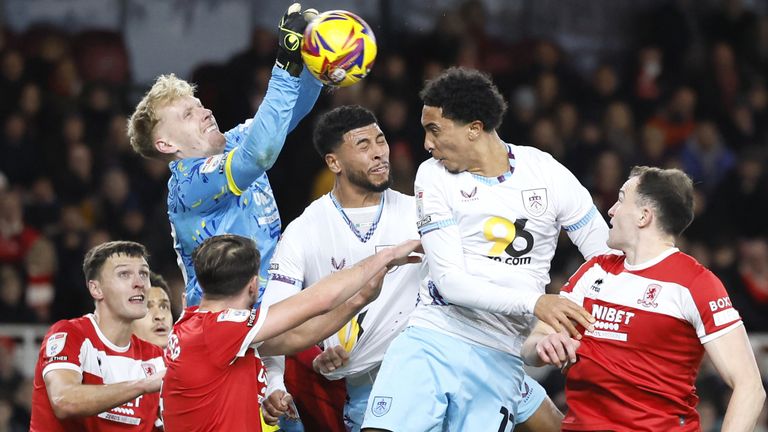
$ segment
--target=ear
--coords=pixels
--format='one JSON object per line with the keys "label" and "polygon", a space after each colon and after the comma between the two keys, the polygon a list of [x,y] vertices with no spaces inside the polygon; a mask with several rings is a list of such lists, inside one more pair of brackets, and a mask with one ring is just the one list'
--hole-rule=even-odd
{"label": "ear", "polygon": [[651,225],[654,218],[654,214],[651,208],[645,206],[640,208],[640,215],[638,221],[638,228],[645,228]]}
{"label": "ear", "polygon": [[330,153],[325,155],[325,161],[329,169],[335,174],[339,174],[342,171],[340,161],[334,153]]}
{"label": "ear", "polygon": [[255,299],[257,299],[257,297],[259,293],[259,277],[260,276],[256,275],[249,281],[247,285],[247,289],[249,296]]}
{"label": "ear", "polygon": [[100,284],[97,280],[88,280],[87,284],[89,292],[94,300],[103,300],[104,294],[102,288]]}
{"label": "ear", "polygon": [[476,120],[468,124],[468,139],[471,141],[475,141],[480,137],[483,130],[483,124],[480,120]]}
{"label": "ear", "polygon": [[157,151],[163,154],[173,154],[178,150],[176,146],[172,144],[161,138],[157,138],[154,143],[154,146]]}

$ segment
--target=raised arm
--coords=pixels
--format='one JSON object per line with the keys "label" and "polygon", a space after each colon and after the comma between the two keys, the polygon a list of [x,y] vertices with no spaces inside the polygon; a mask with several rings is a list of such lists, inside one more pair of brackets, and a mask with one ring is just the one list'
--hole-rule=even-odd
{"label": "raised arm", "polygon": [[704,348],[724,381],[733,391],[726,412],[722,428],[722,432],[742,432],[753,431],[760,413],[764,406],[766,393],[763,387],[758,367],[746,332],[743,326],[739,326],[728,333],[704,344]]}
{"label": "raised arm", "polygon": [[[349,268],[329,275],[298,293],[270,307],[268,317],[254,340],[255,342],[264,341],[259,347],[259,352],[265,355],[284,354],[283,349],[297,350],[296,345],[308,346],[321,340],[329,335],[316,334],[301,343],[294,341],[288,346],[284,345],[285,339],[275,337],[304,323],[313,317],[330,312],[344,303],[364,287],[381,283],[380,279],[387,268],[409,262],[417,262],[419,258],[407,256],[421,244],[416,240],[409,240],[395,247],[384,249]],[[345,324],[351,316],[345,319],[355,307],[363,307],[355,299],[338,312],[322,322],[326,330],[332,322],[340,322],[337,328],[329,333],[337,330]]]}
{"label": "raised arm", "polygon": [[159,391],[165,373],[165,369],[147,378],[119,383],[100,385],[83,384],[81,373],[68,369],[56,369],[48,372],[44,375],[44,379],[49,399],[55,416],[60,419],[94,415],[114,408],[145,394]]}

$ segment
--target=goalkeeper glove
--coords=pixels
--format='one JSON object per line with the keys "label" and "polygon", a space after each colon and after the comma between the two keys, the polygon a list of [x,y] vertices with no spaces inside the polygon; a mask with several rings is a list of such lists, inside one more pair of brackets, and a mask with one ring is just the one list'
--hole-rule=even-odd
{"label": "goalkeeper glove", "polygon": [[291,76],[298,77],[303,69],[303,61],[301,55],[301,48],[303,37],[303,33],[307,25],[318,13],[316,9],[307,9],[302,13],[300,3],[293,3],[288,9],[280,21],[278,28],[279,29],[278,42],[279,47],[276,62],[276,66],[288,71]]}

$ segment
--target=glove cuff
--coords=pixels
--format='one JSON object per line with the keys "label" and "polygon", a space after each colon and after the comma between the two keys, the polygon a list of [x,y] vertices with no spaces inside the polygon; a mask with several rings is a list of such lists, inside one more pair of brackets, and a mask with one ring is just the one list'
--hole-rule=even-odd
{"label": "glove cuff", "polygon": [[303,63],[299,62],[292,62],[284,52],[278,53],[275,65],[276,66],[287,71],[291,76],[295,77],[299,77],[303,69]]}

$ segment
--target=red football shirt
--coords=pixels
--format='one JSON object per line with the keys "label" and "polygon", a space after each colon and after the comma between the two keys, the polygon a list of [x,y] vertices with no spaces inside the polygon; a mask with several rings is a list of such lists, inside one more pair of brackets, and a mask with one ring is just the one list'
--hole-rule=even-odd
{"label": "red football shirt", "polygon": [[199,311],[197,306],[186,309],[169,336],[169,343],[165,351],[165,358],[168,369],[161,390],[163,402],[162,412],[166,432],[221,431],[261,432],[260,413],[260,401],[266,389],[266,375],[256,349],[252,344],[267,315],[267,308],[250,310],[228,309],[218,312]]}
{"label": "red football shirt", "polygon": [[719,337],[742,325],[739,314],[732,306],[727,293],[719,279],[691,257],[673,248],[649,262],[633,266],[626,263],[623,255],[605,255],[596,257],[584,264],[563,288],[562,295],[585,307],[596,319],[595,332],[586,332],[578,352],[579,359],[569,370],[566,377],[566,396],[569,408],[563,423],[563,430],[664,431],[699,431],[699,417],[695,409],[698,401],[694,385],[704,351],[703,344]]}
{"label": "red football shirt", "polygon": [[72,370],[82,374],[82,383],[92,385],[110,384],[141,379],[165,368],[160,348],[132,335],[129,345],[122,347],[116,346],[103,335],[95,321],[92,314],[76,319],[59,321],[52,326],[42,344],[35,372],[32,401],[31,432],[88,431],[151,431],[162,424],[159,420],[159,393],[145,394],[123,405],[93,416],[62,420],[56,418],[51,407],[43,376],[53,370]]}

